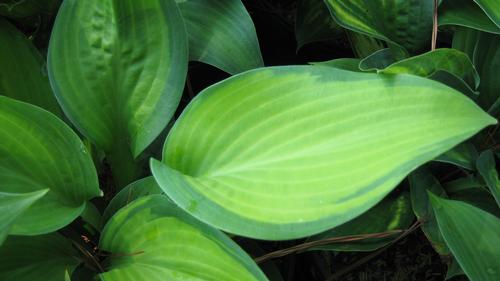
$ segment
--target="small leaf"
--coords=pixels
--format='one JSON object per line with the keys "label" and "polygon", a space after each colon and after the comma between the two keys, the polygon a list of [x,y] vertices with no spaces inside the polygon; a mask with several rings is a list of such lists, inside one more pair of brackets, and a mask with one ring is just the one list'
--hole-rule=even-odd
{"label": "small leaf", "polygon": [[101,222],[101,216],[100,212],[95,205],[90,202],[86,202],[86,206],[81,215],[81,218],[87,223],[95,230],[100,231],[102,227]]}
{"label": "small leaf", "polygon": [[214,66],[231,74],[236,74],[243,71],[263,66],[263,62],[255,29],[251,18],[240,0],[176,0],[185,23],[189,41],[189,56],[190,60],[200,61]]}
{"label": "small leaf", "polygon": [[462,143],[434,159],[436,161],[448,163],[470,170],[475,170],[475,163],[478,156],[478,153],[473,144],[469,143]]}
{"label": "small leaf", "polygon": [[486,33],[480,33],[475,49],[473,61],[481,78],[481,83],[479,89],[480,93],[478,103],[489,112],[494,104],[500,99],[500,83],[498,83],[498,71],[500,68],[500,36]]}
{"label": "small leaf", "polygon": [[130,184],[124,188],[117,194],[113,198],[109,203],[104,212],[102,218],[102,224],[106,223],[118,210],[124,207],[129,204],[136,199],[148,195],[155,194],[159,194],[163,193],[153,177],[149,177],[136,181]]}
{"label": "small leaf", "polygon": [[500,231],[500,219],[482,210],[460,201],[449,200],[441,198],[429,193],[430,200],[441,232],[449,248],[465,273],[473,281],[495,281],[500,280],[500,247],[499,249],[500,241],[498,234]]}
{"label": "small leaf", "polygon": [[500,182],[493,153],[491,150],[486,150],[481,153],[477,160],[477,169],[480,174],[486,183],[491,193],[494,197],[498,205],[500,206]]}
{"label": "small leaf", "polygon": [[[55,93],[64,111],[79,130],[95,144],[112,158],[110,162],[122,162],[127,155],[131,159],[139,155],[158,135],[167,124],[175,111],[179,102],[184,84],[188,61],[186,33],[180,13],[173,0],[120,0],[66,0],[62,4],[56,19],[50,41],[48,56],[49,77]],[[123,178],[129,175],[121,174]],[[117,165],[125,163],[111,163]]]}
{"label": "small leaf", "polygon": [[384,0],[325,0],[334,19],[343,27],[386,41],[391,45],[406,49],[411,53],[416,53],[429,46],[432,29],[433,1],[414,1]]}
{"label": "small leaf", "polygon": [[434,213],[428,197],[428,192],[442,196],[446,196],[445,192],[435,177],[425,168],[420,168],[410,174],[409,179],[411,194],[411,198],[413,210],[418,219],[422,222],[421,228],[427,238],[435,250],[442,256],[447,256],[451,254],[438,227]]}
{"label": "small leaf", "polygon": [[0,88],[0,95],[4,95],[8,97],[36,105],[50,111],[61,118],[63,114],[54,96],[48,79],[45,61],[40,54],[28,39],[19,31],[6,20],[0,18],[0,50]]}
{"label": "small leaf", "polygon": [[15,220],[18,217],[28,208],[35,202],[42,197],[48,192],[48,189],[26,193],[12,193],[0,192],[0,246],[7,236],[10,230],[12,224]]}
{"label": "small leaf", "polygon": [[[312,241],[335,237],[348,236],[375,233],[381,233],[393,230],[404,230],[408,228],[414,219],[414,216],[411,207],[410,197],[408,192],[404,192],[396,198],[389,197],[380,202],[375,206],[356,218],[339,226],[327,231],[314,236],[308,240]],[[380,248],[386,245],[399,236],[396,232],[394,235],[382,238],[372,238],[354,242],[334,243],[328,245],[312,248],[318,250],[345,251],[372,251]]]}
{"label": "small leaf", "polygon": [[452,25],[463,26],[482,31],[498,34],[500,34],[500,27],[496,26],[494,22],[485,14],[477,4],[469,0],[447,0],[439,7],[438,18],[439,26]]}
{"label": "small leaf", "polygon": [[344,33],[343,28],[341,27],[333,20],[327,7],[323,0],[299,0],[297,3],[295,26],[295,33],[297,44],[297,49],[299,49],[303,46],[309,43],[316,42],[326,41],[341,37]]}
{"label": "small leaf", "polygon": [[363,71],[369,71],[380,70],[384,69],[394,63],[398,60],[397,56],[394,53],[392,49],[386,48],[377,51],[361,60],[359,64],[359,68]]}
{"label": "small leaf", "polygon": [[122,209],[110,219],[104,229],[99,248],[117,255],[107,261],[107,272],[100,275],[103,281],[130,281],[199,280],[267,280],[259,268],[240,247],[221,232],[198,221],[170,202],[165,196],[157,195],[150,195],[136,200]]}
{"label": "small leaf", "polygon": [[174,202],[202,221],[234,234],[264,239],[290,239],[314,234],[340,225],[358,216],[376,204],[415,168],[443,153],[488,125],[496,122],[469,99],[450,88],[433,81],[414,76],[360,73],[319,66],[289,66],[258,69],[234,76],[204,90],[187,107],[170,132],[163,151],[163,163],[153,160],[151,165],[154,177],[165,192]]}
{"label": "small leaf", "polygon": [[66,272],[71,272],[81,261],[77,258],[78,254],[72,246],[71,241],[55,232],[54,233],[38,236],[27,237],[19,236],[9,236],[5,242],[0,248],[0,280],[7,281],[64,281]]}
{"label": "small leaf", "polygon": [[65,124],[52,114],[35,106],[5,97],[0,96],[0,147],[0,192],[15,193],[26,193],[49,189],[47,193],[24,212],[14,223],[11,234],[32,235],[51,232],[63,227],[80,215],[84,208],[86,201],[102,194],[98,187],[97,175],[91,158],[78,136]]}
{"label": "small leaf", "polygon": [[345,70],[357,72],[362,72],[359,68],[360,59],[354,58],[338,58],[340,59],[329,60],[331,61],[317,62],[311,63],[311,65],[325,66],[332,67]]}
{"label": "small leaf", "polygon": [[474,67],[471,61],[467,55],[457,50],[442,48],[431,51],[424,54],[405,59],[394,63],[379,72],[391,74],[405,73],[425,77],[429,77],[439,70],[446,71],[466,81],[474,89],[478,87],[479,83],[479,76]]}

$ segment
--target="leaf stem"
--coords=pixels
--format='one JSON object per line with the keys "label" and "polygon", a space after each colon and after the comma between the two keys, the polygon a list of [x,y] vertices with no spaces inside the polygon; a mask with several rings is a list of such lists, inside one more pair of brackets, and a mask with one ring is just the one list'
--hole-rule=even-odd
{"label": "leaf stem", "polygon": [[431,49],[432,51],[436,49],[437,40],[438,24],[438,0],[434,0],[434,4],[433,21],[433,27],[432,34]]}

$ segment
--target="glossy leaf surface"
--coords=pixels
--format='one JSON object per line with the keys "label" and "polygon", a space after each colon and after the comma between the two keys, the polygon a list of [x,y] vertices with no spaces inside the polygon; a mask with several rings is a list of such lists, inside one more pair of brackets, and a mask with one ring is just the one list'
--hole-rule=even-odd
{"label": "glossy leaf surface", "polygon": [[448,87],[419,77],[406,75],[390,76],[339,70],[331,67],[311,66],[294,66],[259,69],[235,76],[206,89],[194,99],[174,125],[165,143],[163,163],[152,160],[153,175],[167,195],[180,206],[199,219],[231,233],[266,239],[289,239],[317,233],[349,221],[375,205],[413,169],[441,154],[486,126],[497,122],[480,110],[472,101]]}
{"label": "glossy leaf surface", "polygon": [[78,259],[78,254],[72,246],[71,241],[57,233],[52,233],[44,235],[31,237],[15,236],[10,236],[0,248],[0,280],[5,281],[64,281],[67,270],[70,272],[82,261]]}
{"label": "glossy leaf surface", "polygon": [[[386,198],[369,210],[358,217],[348,222],[337,227],[312,237],[310,240],[319,240],[332,237],[337,237],[388,232],[394,230],[404,230],[408,228],[414,219],[409,192],[405,192],[394,198]],[[373,251],[386,245],[399,236],[396,232],[394,235],[388,237],[367,239],[355,242],[335,243],[328,245],[312,248],[318,250],[349,251]]]}
{"label": "glossy leaf surface", "polygon": [[[148,146],[167,124],[177,107],[184,86],[188,57],[185,28],[174,0],[68,0],[63,2],[56,19],[50,42],[48,58],[49,74],[54,91],[64,111],[79,130],[96,145],[108,153],[128,153],[137,156]],[[118,148],[126,151],[116,152]]]}
{"label": "glossy leaf surface", "polygon": [[113,253],[137,253],[133,255],[112,257],[108,260],[107,271],[100,275],[103,281],[142,281],[185,280],[267,280],[258,267],[238,245],[228,238],[225,234],[198,221],[170,202],[164,195],[151,195],[139,199],[122,209],[110,219],[105,227],[100,243],[100,248]]}
{"label": "glossy leaf surface", "polygon": [[388,0],[326,0],[332,15],[339,24],[346,28],[375,37],[397,46],[403,47],[411,53],[417,52],[430,45],[430,40],[432,27],[433,1],[426,1],[414,0],[408,1]]}
{"label": "glossy leaf surface", "polygon": [[0,58],[0,94],[22,101],[36,105],[52,112],[60,117],[63,116],[60,108],[51,89],[47,73],[45,61],[37,50],[27,38],[18,30],[6,20],[0,18]]}
{"label": "glossy leaf surface", "polygon": [[29,235],[47,233],[58,229],[68,224],[82,212],[86,201],[101,194],[98,185],[96,172],[91,159],[83,144],[75,133],[60,120],[52,114],[35,106],[0,96],[0,146],[0,192],[15,193],[26,193],[49,189],[46,195],[38,200],[15,221],[11,233]]}
{"label": "glossy leaf surface", "polygon": [[474,207],[464,202],[444,199],[431,194],[430,198],[437,220],[440,230],[447,244],[463,270],[471,281],[495,281],[500,279],[500,247],[500,239],[498,235],[500,232],[500,219],[480,209]]}
{"label": "glossy leaf surface", "polygon": [[203,62],[214,66],[231,74],[235,74],[247,70],[263,66],[263,63],[255,29],[251,18],[240,0],[176,0],[184,20],[189,40],[189,59]]}

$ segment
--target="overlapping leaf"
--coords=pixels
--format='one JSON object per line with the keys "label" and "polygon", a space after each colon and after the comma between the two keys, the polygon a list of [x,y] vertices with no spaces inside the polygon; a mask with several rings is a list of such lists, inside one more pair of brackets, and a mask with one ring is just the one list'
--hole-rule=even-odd
{"label": "overlapping leaf", "polygon": [[500,28],[500,9],[498,5],[498,1],[496,0],[474,0],[484,11],[493,22]]}
{"label": "overlapping leaf", "polygon": [[449,163],[471,170],[475,170],[475,166],[476,160],[478,156],[478,153],[474,146],[470,143],[463,143],[458,145],[452,149],[441,155],[436,158],[435,161],[446,162],[444,163]]}
{"label": "overlapping leaf", "polygon": [[45,61],[40,54],[28,39],[19,31],[7,21],[0,18],[0,58],[0,94],[39,106],[61,117],[63,116],[62,112],[54,96],[48,79]]}
{"label": "overlapping leaf", "polygon": [[473,62],[481,78],[481,83],[479,88],[480,94],[479,99],[479,103],[489,112],[494,115],[498,115],[500,112],[500,108],[496,108],[492,106],[500,100],[500,83],[498,83],[498,72],[500,68],[500,36],[486,33],[480,33],[477,43],[475,47]]}
{"label": "overlapping leaf", "polygon": [[12,193],[0,192],[0,246],[7,236],[14,221],[27,209],[35,202],[46,194],[49,190],[41,190],[28,193]]}
{"label": "overlapping leaf", "polygon": [[491,193],[494,197],[499,207],[500,205],[500,181],[498,173],[496,167],[495,159],[492,150],[486,150],[480,154],[477,160],[477,169],[480,174],[486,183]]}
{"label": "overlapping leaf", "polygon": [[152,161],[152,171],[160,186],[173,201],[199,219],[227,231],[241,235],[266,239],[285,239],[306,236],[337,226],[356,217],[376,204],[412,170],[448,150],[485,126],[497,122],[478,108],[472,101],[448,87],[419,77],[406,75],[390,76],[339,70],[331,67],[311,66],[294,66],[259,69],[235,76],[206,89],[188,106],[171,131],[165,144],[163,162]]}
{"label": "overlapping leaf", "polygon": [[203,62],[219,68],[231,74],[235,74],[247,70],[263,66],[263,63],[255,29],[251,18],[240,0],[176,0],[179,8],[184,19],[189,40],[189,59]]}
{"label": "overlapping leaf", "polygon": [[500,27],[495,24],[480,8],[477,4],[470,0],[447,0],[440,6],[438,14],[438,20],[439,26],[451,25],[455,25],[467,27],[491,33],[500,34]]}
{"label": "overlapping leaf", "polygon": [[344,27],[354,31],[366,34],[388,42],[394,46],[403,47],[411,53],[416,53],[429,45],[432,27],[433,1],[426,1],[414,0],[408,1],[388,0],[326,0],[325,2],[329,7],[332,15],[337,22]]}
{"label": "overlapping leaf", "polygon": [[0,192],[13,193],[29,193],[49,189],[46,195],[39,199],[16,219],[12,227],[11,234],[40,234],[50,232],[58,229],[69,223],[81,213],[85,206],[85,202],[91,198],[100,195],[96,172],[91,159],[83,144],[75,133],[60,120],[50,113],[37,107],[5,97],[0,97],[0,160]]}
{"label": "overlapping leaf", "polygon": [[112,257],[107,261],[106,272],[100,275],[103,281],[152,281],[175,280],[239,280],[267,280],[256,264],[237,245],[221,232],[198,221],[170,202],[164,195],[151,195],[136,200],[122,209],[110,219],[103,232],[100,243],[100,248],[113,253],[129,253]]}
{"label": "overlapping leaf", "polygon": [[323,0],[299,0],[297,4],[295,26],[295,33],[297,44],[297,49],[301,48],[303,45],[314,42],[325,41],[337,38],[343,34],[343,28],[338,25],[332,18],[326,5]]}
{"label": "overlapping leaf", "polygon": [[430,199],[441,232],[448,246],[463,270],[471,281],[495,281],[500,279],[500,240],[498,234],[500,231],[500,219],[484,211],[463,202],[440,198],[430,193]]}
{"label": "overlapping leaf", "polygon": [[188,54],[185,28],[179,11],[174,0],[67,0],[62,4],[55,23],[50,42],[48,60],[49,76],[56,95],[64,111],[79,130],[88,138],[107,153],[116,177],[124,177],[123,184],[133,179],[133,172],[127,165],[148,146],[167,124],[177,107],[182,91],[187,68]]}
{"label": "overlapping leaf", "polygon": [[[348,222],[337,227],[312,237],[310,240],[319,240],[328,238],[367,234],[385,233],[396,230],[404,230],[408,228],[412,222],[414,218],[413,212],[411,206],[410,196],[408,192],[404,192],[398,196],[385,199],[369,210],[360,216]],[[370,238],[359,241],[339,243],[333,243],[328,245],[312,248],[320,250],[347,251],[372,251],[377,249],[386,245],[398,237],[398,232],[381,238]]]}
{"label": "overlapping leaf", "polygon": [[71,242],[63,236],[57,233],[52,233],[44,235],[30,237],[14,236],[10,236],[0,248],[0,280],[5,281],[65,281],[66,272],[70,272],[82,261],[78,259],[78,254],[72,246]]}
{"label": "overlapping leaf", "polygon": [[136,181],[130,184],[124,188],[117,194],[113,198],[109,203],[104,212],[102,218],[102,223],[107,222],[111,217],[114,214],[120,209],[127,205],[136,199],[147,195],[154,194],[160,194],[163,192],[160,188],[156,182],[153,177],[148,177],[143,179]]}

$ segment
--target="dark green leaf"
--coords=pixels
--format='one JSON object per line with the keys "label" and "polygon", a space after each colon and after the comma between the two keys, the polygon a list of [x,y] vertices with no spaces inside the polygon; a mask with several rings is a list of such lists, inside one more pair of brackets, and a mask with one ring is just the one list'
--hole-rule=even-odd
{"label": "dark green leaf", "polygon": [[[386,198],[375,206],[356,218],[339,226],[327,231],[314,236],[308,240],[318,240],[335,237],[348,236],[375,233],[381,233],[393,230],[404,230],[408,228],[414,219],[414,216],[411,207],[410,196],[408,192],[404,192],[396,198]],[[333,243],[328,245],[316,247],[312,249],[319,250],[346,251],[373,251],[386,245],[399,236],[396,232],[394,235],[388,237],[367,239],[355,242]]]}
{"label": "dark green leaf", "polygon": [[156,182],[153,177],[149,177],[136,181],[130,184],[121,190],[110,202],[106,208],[103,214],[102,219],[102,224],[106,223],[118,210],[124,207],[136,199],[147,195],[154,194],[160,194],[163,192],[160,188]]}
{"label": "dark green leaf", "polygon": [[477,160],[477,169],[480,174],[486,183],[491,193],[494,197],[498,205],[500,206],[500,182],[493,153],[491,150],[486,150],[481,153]]}
{"label": "dark green leaf", "polygon": [[478,153],[473,144],[465,142],[467,143],[462,143],[434,159],[436,161],[448,163],[471,170],[475,170],[475,163],[478,156]]}
{"label": "dark green leaf", "polygon": [[240,0],[176,0],[179,8],[184,19],[189,40],[189,58],[192,60],[200,61],[214,66],[231,74],[235,74],[247,70],[263,66],[263,63],[257,38],[255,29],[251,18]]}
{"label": "dark green leaf", "polygon": [[9,236],[5,242],[0,248],[0,280],[5,281],[65,281],[66,272],[71,272],[81,261],[77,258],[78,254],[72,246],[71,242],[63,236],[57,233],[53,233],[44,235],[31,237],[15,236]]}
{"label": "dark green leaf", "polygon": [[326,66],[346,70],[357,72],[362,72],[359,68],[360,59],[354,58],[338,58],[340,59],[329,60],[331,61],[318,62],[310,63],[313,65]]}
{"label": "dark green leaf", "polygon": [[0,17],[0,66],[0,95],[4,95],[9,97],[36,105],[50,111],[60,117],[64,116],[54,96],[48,79],[45,61],[33,45],[24,35],[8,22]]}
{"label": "dark green leaf", "polygon": [[481,10],[481,8],[472,1],[468,0],[447,0],[440,6],[438,14],[439,26],[450,25],[455,25],[467,27],[482,31],[500,34],[500,27],[496,26],[494,22]]}
{"label": "dark green leaf", "polygon": [[323,0],[299,0],[297,4],[295,26],[295,33],[297,44],[297,49],[300,49],[303,45],[314,42],[326,41],[337,38],[343,35],[344,31],[331,17],[328,9]]}
{"label": "dark green leaf", "polygon": [[437,223],[433,210],[428,197],[428,191],[441,196],[447,196],[440,184],[428,170],[424,168],[420,168],[410,174],[409,178],[412,206],[415,214],[422,223],[421,229],[424,233],[433,247],[440,255],[445,256],[450,255],[450,251],[447,246],[439,229]]}
{"label": "dark green leaf", "polygon": [[27,193],[12,193],[0,192],[0,246],[7,236],[14,221],[27,209],[35,202],[46,194],[50,190],[46,189]]}
{"label": "dark green leaf", "polygon": [[35,106],[5,97],[0,96],[0,147],[0,192],[15,193],[26,193],[49,189],[47,193],[30,207],[15,221],[11,231],[12,234],[30,235],[47,233],[58,229],[66,225],[79,216],[85,206],[85,202],[91,198],[101,195],[98,185],[96,172],[90,156],[78,136],[64,123],[52,114]]}
{"label": "dark green leaf", "polygon": [[449,200],[441,198],[429,193],[430,198],[439,227],[446,243],[463,270],[472,281],[495,281],[500,280],[500,239],[499,234],[500,232],[500,219],[482,210],[460,201]]}
{"label": "dark green leaf", "polygon": [[325,0],[329,7],[332,15],[337,22],[344,27],[385,41],[394,46],[403,47],[411,53],[416,53],[426,48],[430,48],[430,41],[432,29],[433,1],[427,1],[371,0]]}
{"label": "dark green leaf", "polygon": [[375,52],[361,60],[359,64],[359,68],[364,71],[369,71],[380,70],[384,69],[397,61],[398,59],[393,50],[389,48],[385,48]]}

